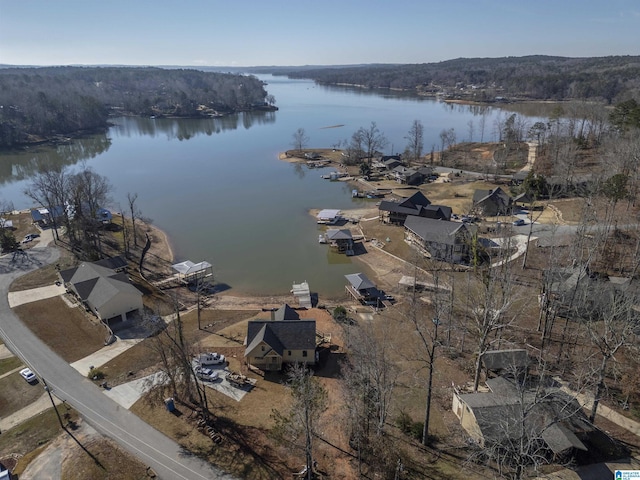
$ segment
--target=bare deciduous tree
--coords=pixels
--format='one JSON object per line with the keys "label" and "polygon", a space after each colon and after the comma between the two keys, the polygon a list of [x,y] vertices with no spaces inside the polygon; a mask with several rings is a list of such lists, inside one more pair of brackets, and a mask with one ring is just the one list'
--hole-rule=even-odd
{"label": "bare deciduous tree", "polygon": [[58,229],[58,209],[63,209],[64,221],[67,227],[67,234],[72,235],[69,223],[69,219],[65,207],[68,198],[69,186],[69,175],[66,168],[62,167],[47,165],[42,165],[39,172],[31,178],[31,182],[25,189],[23,193],[38,204],[48,209],[50,213],[56,241],[60,239]]}
{"label": "bare deciduous tree", "polygon": [[310,480],[314,477],[313,439],[319,434],[319,425],[321,418],[327,407],[328,394],[325,389],[317,379],[313,377],[313,373],[301,364],[295,364],[289,369],[287,385],[293,402],[286,410],[273,410],[272,417],[275,423],[272,432],[274,436],[278,441],[296,449],[300,448],[299,440],[303,438],[303,446],[305,457],[305,477]]}
{"label": "bare deciduous tree", "polygon": [[475,126],[473,120],[469,120],[467,123],[468,133],[469,135],[468,140],[469,142],[473,142]]}
{"label": "bare deciduous tree", "polygon": [[185,338],[184,328],[178,305],[176,300],[172,321],[168,325],[164,325],[164,321],[158,316],[153,317],[147,321],[157,334],[151,337],[150,347],[160,360],[161,370],[167,377],[174,397],[182,398],[195,403],[201,408],[204,418],[208,420],[209,412],[208,401],[204,385],[198,379],[192,363],[194,357],[190,339]]}
{"label": "bare deciduous tree", "polygon": [[69,192],[68,197],[71,210],[72,224],[84,238],[84,248],[90,256],[102,256],[100,229],[101,222],[98,216],[99,209],[109,204],[112,187],[107,178],[85,165],[80,171],[72,175],[69,180]]}
{"label": "bare deciduous tree", "polygon": [[624,287],[615,288],[612,284],[597,291],[592,291],[592,295],[599,295],[591,305],[593,305],[592,315],[585,321],[585,326],[592,344],[596,348],[596,353],[593,357],[595,364],[593,372],[595,378],[592,409],[589,417],[591,422],[595,421],[598,406],[604,392],[607,369],[611,361],[616,361],[616,355],[621,348],[634,346],[636,338],[634,331],[636,327],[636,313],[633,308],[637,299],[628,288]]}
{"label": "bare deciduous tree", "polygon": [[[433,394],[433,377],[437,355],[437,350],[440,345],[439,330],[441,323],[445,322],[450,323],[452,311],[451,296],[440,278],[442,273],[437,267],[429,270],[433,286],[433,292],[430,296],[430,305],[428,306],[419,298],[415,287],[416,283],[408,300],[407,309],[405,316],[409,324],[409,328],[415,332],[418,339],[415,350],[411,350],[410,354],[413,360],[417,360],[427,371],[425,411],[423,422],[422,441],[423,445],[427,445],[429,441],[429,431],[431,411],[431,405]],[[416,281],[420,270],[417,267],[414,271]]]}
{"label": "bare deciduous tree", "polygon": [[414,120],[410,129],[406,137],[405,138],[408,142],[407,146],[407,150],[411,157],[410,157],[413,162],[417,162],[422,156],[423,147],[424,141],[424,126],[420,120]]}
{"label": "bare deciduous tree", "polygon": [[391,346],[389,341],[390,335],[388,324],[376,326],[368,322],[350,330],[348,349],[348,359],[344,367],[343,375],[348,389],[347,395],[350,399],[348,403],[348,409],[353,407],[352,416],[355,424],[359,424],[357,428],[362,428],[364,438],[368,437],[371,432],[370,423],[374,420],[374,431],[375,435],[381,435],[389,412],[393,392],[395,388],[397,372],[394,365],[391,361],[390,352]]}
{"label": "bare deciduous tree", "polygon": [[132,235],[133,239],[134,247],[138,248],[137,237],[136,222],[140,217],[141,213],[136,204],[138,197],[138,193],[127,193],[127,201],[131,217],[132,231]]}
{"label": "bare deciduous tree", "polygon": [[293,133],[293,138],[292,145],[299,153],[308,146],[309,138],[304,128],[299,128]]}
{"label": "bare deciduous tree", "polygon": [[499,339],[505,327],[512,323],[513,319],[510,309],[517,298],[511,263],[508,258],[510,247],[507,241],[507,245],[502,245],[497,261],[492,265],[487,265],[477,269],[476,273],[469,283],[470,308],[470,330],[475,336],[477,346],[474,379],[474,391],[477,391],[480,379],[481,367],[481,357],[488,349],[490,345],[490,335],[495,334]]}
{"label": "bare deciduous tree", "polygon": [[384,135],[378,128],[376,122],[371,122],[371,123],[368,129],[360,128],[363,144],[368,162],[371,165],[372,158],[377,152],[383,149],[387,146],[388,142]]}

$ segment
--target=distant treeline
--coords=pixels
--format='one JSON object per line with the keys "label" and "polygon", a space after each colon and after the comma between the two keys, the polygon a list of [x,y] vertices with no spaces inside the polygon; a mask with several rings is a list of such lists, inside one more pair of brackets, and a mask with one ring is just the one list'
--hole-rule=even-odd
{"label": "distant treeline", "polygon": [[127,114],[151,116],[207,116],[265,107],[266,103],[272,104],[274,100],[265,90],[262,82],[253,76],[176,69],[109,67],[45,67],[41,68],[0,68],[0,148],[13,146],[105,127],[110,114]]}
{"label": "distant treeline", "polygon": [[605,102],[609,104],[629,99],[640,92],[640,56],[619,56],[584,58],[574,58],[543,56],[461,59],[426,64],[386,65],[368,65],[341,67],[277,69],[272,72],[278,75],[286,75],[292,78],[308,78],[323,84],[348,84],[371,88],[414,90],[418,93],[431,94],[439,93],[452,97],[470,98],[482,101],[491,101],[501,97],[546,100],[586,99]]}

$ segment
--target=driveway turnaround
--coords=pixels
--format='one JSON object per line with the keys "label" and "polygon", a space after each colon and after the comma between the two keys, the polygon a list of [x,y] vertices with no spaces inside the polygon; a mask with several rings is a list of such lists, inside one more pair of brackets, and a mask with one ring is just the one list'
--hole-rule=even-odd
{"label": "driveway turnaround", "polygon": [[8,255],[0,258],[0,334],[11,351],[18,356],[37,374],[41,381],[46,381],[53,394],[73,407],[96,429],[116,441],[125,449],[154,469],[159,478],[167,480],[193,480],[230,479],[234,477],[192,455],[184,455],[184,450],[174,441],[156,430],[103,394],[101,390],[64,361],[30,331],[17,317],[10,308],[7,297],[9,286],[15,278],[56,261],[59,255],[57,249],[37,246],[29,250],[27,255],[16,256]]}

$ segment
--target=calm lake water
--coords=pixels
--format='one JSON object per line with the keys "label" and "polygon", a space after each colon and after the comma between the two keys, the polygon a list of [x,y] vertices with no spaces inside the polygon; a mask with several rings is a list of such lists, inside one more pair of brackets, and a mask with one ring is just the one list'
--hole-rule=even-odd
{"label": "calm lake water", "polygon": [[[318,245],[319,227],[307,211],[313,208],[356,208],[369,201],[351,198],[351,190],[346,184],[320,179],[324,171],[278,161],[278,153],[291,148],[293,132],[303,127],[310,139],[310,147],[330,147],[349,138],[360,127],[368,128],[373,120],[389,141],[387,153],[403,151],[407,143],[405,137],[414,119],[421,120],[425,128],[425,152],[439,148],[439,132],[454,127],[459,141],[469,140],[469,122],[473,122],[474,140],[480,140],[481,108],[447,104],[400,94],[333,87],[320,87],[309,81],[263,76],[269,93],[275,96],[280,111],[241,114],[223,118],[206,120],[117,118],[108,132],[54,148],[34,148],[21,152],[0,155],[0,198],[12,201],[17,209],[34,206],[22,193],[39,162],[48,161],[71,165],[82,161],[109,178],[114,188],[112,209],[117,211],[125,205],[127,192],[137,192],[139,209],[170,236],[177,260],[208,261],[215,266],[216,281],[228,284],[232,292],[267,295],[286,294],[294,281],[308,281],[312,289],[326,297],[343,295],[344,275],[364,270],[357,260],[329,254],[327,245]],[[486,109],[484,141],[494,139],[494,119],[508,114],[498,109]]]}

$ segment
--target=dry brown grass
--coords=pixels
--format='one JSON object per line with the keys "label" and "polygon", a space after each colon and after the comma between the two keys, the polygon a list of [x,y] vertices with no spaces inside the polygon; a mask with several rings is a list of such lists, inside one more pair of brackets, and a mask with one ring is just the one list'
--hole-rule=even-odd
{"label": "dry brown grass", "polygon": [[[99,368],[105,374],[109,384],[114,386],[145,376],[159,369],[159,359],[153,348],[154,337],[143,340]],[[244,319],[253,316],[256,312],[251,311],[211,310],[206,309],[201,312],[201,320],[202,330],[198,330],[197,319],[197,312],[194,311],[181,315],[184,333],[187,343],[195,345],[202,343],[204,350],[214,346],[207,339],[214,337],[225,339],[221,336],[212,334],[231,324],[241,324]],[[238,341],[228,343],[225,347],[237,347]],[[219,353],[228,354],[227,348],[218,348]]]}
{"label": "dry brown grass", "polygon": [[60,297],[55,297],[48,299],[21,305],[15,308],[14,311],[31,331],[67,362],[74,362],[102,348],[108,336],[106,329],[95,317],[91,317],[79,308],[69,308]]}
{"label": "dry brown grass", "polygon": [[146,466],[130,454],[122,449],[112,440],[97,436],[82,442],[83,446],[94,458],[76,444],[70,444],[71,440],[67,441],[66,453],[62,467],[62,478],[69,480],[83,480],[87,479],[104,480],[138,480],[146,478],[152,478]]}
{"label": "dry brown grass", "polygon": [[18,372],[12,374],[0,379],[0,416],[5,417],[14,413],[21,409],[25,406],[31,404],[43,395],[44,391],[41,384],[37,383],[29,384],[20,376]]}
{"label": "dry brown grass", "polygon": [[[62,431],[53,407],[45,411],[7,431],[3,431],[0,437],[0,458],[13,454],[25,455],[30,452],[47,443]],[[72,419],[77,419],[77,414],[71,410]],[[36,389],[40,390],[36,385]]]}

